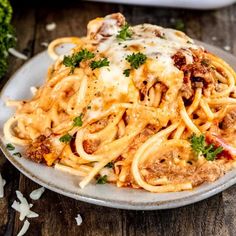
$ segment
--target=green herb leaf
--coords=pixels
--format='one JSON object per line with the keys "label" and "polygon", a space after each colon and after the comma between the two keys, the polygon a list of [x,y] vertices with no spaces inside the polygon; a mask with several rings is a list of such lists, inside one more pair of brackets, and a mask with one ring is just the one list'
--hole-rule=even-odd
{"label": "green herb leaf", "polygon": [[190,138],[191,146],[191,147],[196,154],[202,153],[204,151],[206,143],[205,144],[205,139],[204,135],[200,135],[198,138],[195,134]]}
{"label": "green herb leaf", "polygon": [[193,150],[197,155],[201,154],[207,159],[205,160],[211,161],[215,160],[216,156],[222,152],[223,151],[223,147],[214,148],[216,147],[213,144],[207,145],[205,141],[205,136],[203,135],[198,136],[198,138],[195,134],[190,138],[191,146]]}
{"label": "green herb leaf", "polygon": [[107,182],[107,175],[103,175],[105,176],[101,176],[98,178],[96,183],[99,184],[106,184]]}
{"label": "green herb leaf", "polygon": [[109,162],[105,167],[109,168],[113,168],[114,167],[114,163],[113,162]]}
{"label": "green herb leaf", "polygon": [[174,26],[176,30],[183,31],[184,31],[185,27],[185,25],[183,21],[184,20],[179,19],[175,22],[175,26]]}
{"label": "green herb leaf", "polygon": [[208,145],[210,146],[205,154],[205,156],[206,160],[211,161],[213,161],[217,155],[221,153],[223,151],[223,147],[219,147],[215,149],[216,148],[212,145]]}
{"label": "green herb leaf", "polygon": [[6,73],[8,66],[8,60],[9,52],[8,52],[10,48],[14,48],[16,43],[15,31],[10,23],[11,22],[12,14],[12,8],[9,1],[7,0],[1,0],[0,3],[0,78]]}
{"label": "green herb leaf", "polygon": [[118,35],[116,36],[118,40],[125,40],[130,39],[132,35],[132,31],[129,25],[126,23],[121,29],[118,33]]}
{"label": "green herb leaf", "polygon": [[16,152],[14,153],[13,154],[13,155],[18,157],[22,157],[21,153],[20,152]]}
{"label": "green herb leaf", "polygon": [[74,118],[73,121],[73,126],[77,126],[81,127],[83,124],[82,118],[82,114],[79,116]]}
{"label": "green herb leaf", "polygon": [[69,134],[68,133],[64,135],[59,138],[59,141],[65,143],[69,143],[72,139],[73,137]]}
{"label": "green herb leaf", "polygon": [[109,66],[109,62],[110,63],[107,58],[102,59],[97,61],[92,61],[90,65],[90,66],[92,69],[93,70],[97,68],[100,68],[105,66]]}
{"label": "green herb leaf", "polygon": [[16,150],[15,149],[15,147],[10,143],[9,142],[6,146],[6,148],[10,151]]}
{"label": "green herb leaf", "polygon": [[86,60],[88,60],[94,58],[95,54],[91,52],[86,49],[82,49],[82,50],[78,52],[73,54],[70,56],[65,56],[63,60],[63,64],[67,67],[71,67],[71,71],[73,72],[75,68],[75,67],[79,66],[81,61]]}
{"label": "green herb leaf", "polygon": [[130,69],[125,69],[123,73],[126,77],[129,77],[130,75]]}
{"label": "green herb leaf", "polygon": [[201,61],[201,65],[208,67],[210,63],[211,62],[207,59],[202,59]]}
{"label": "green herb leaf", "polygon": [[138,52],[140,53],[134,53],[130,55],[127,56],[126,59],[130,64],[132,68],[137,69],[143,64],[144,64],[147,58],[147,56],[142,53]]}

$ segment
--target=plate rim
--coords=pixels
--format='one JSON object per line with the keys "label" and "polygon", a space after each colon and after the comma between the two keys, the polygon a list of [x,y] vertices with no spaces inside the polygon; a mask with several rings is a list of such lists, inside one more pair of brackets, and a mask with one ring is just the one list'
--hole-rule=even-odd
{"label": "plate rim", "polygon": [[[13,158],[10,152],[6,148],[2,137],[0,135],[0,147],[3,153],[10,163],[18,170],[27,177],[33,181],[52,191],[74,199],[93,204],[112,208],[134,210],[157,210],[177,208],[198,202],[208,198],[221,192],[228,188],[236,183],[236,171],[234,174],[227,182],[220,182],[215,186],[210,187],[202,193],[196,192],[195,194],[188,196],[182,198],[164,201],[154,201],[146,203],[133,203],[129,201],[110,200],[94,197],[89,196],[89,195],[71,192],[69,190],[63,189],[55,185],[51,181],[50,183],[38,178],[31,172],[24,168],[21,163],[18,162],[17,159]],[[45,50],[37,54],[32,57],[15,71],[6,82],[0,91],[0,95],[1,97],[8,85],[17,75],[23,67],[27,67],[32,60],[45,54],[46,50]],[[216,46],[205,43],[198,40],[193,40],[198,44],[202,45],[205,47],[211,47],[221,51],[236,60],[235,56],[229,53],[224,51]]]}

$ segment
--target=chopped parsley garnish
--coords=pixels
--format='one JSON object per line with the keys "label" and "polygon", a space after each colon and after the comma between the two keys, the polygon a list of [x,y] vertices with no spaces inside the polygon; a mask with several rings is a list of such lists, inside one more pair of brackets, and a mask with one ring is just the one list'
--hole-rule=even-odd
{"label": "chopped parsley garnish", "polygon": [[15,147],[10,143],[9,142],[6,146],[6,148],[10,151],[16,150],[15,149]]}
{"label": "chopped parsley garnish", "polygon": [[22,157],[21,153],[20,152],[16,152],[14,153],[13,154],[13,155],[18,157]]}
{"label": "chopped parsley garnish", "polygon": [[109,168],[113,168],[114,167],[114,163],[113,162],[109,162],[105,167]]}
{"label": "chopped parsley garnish", "polygon": [[125,40],[130,39],[132,35],[132,31],[129,25],[129,24],[126,23],[121,29],[118,33],[119,34],[115,37],[119,40]]}
{"label": "chopped parsley garnish", "polygon": [[65,56],[63,60],[63,64],[67,67],[71,67],[71,71],[73,72],[75,68],[75,67],[79,66],[81,61],[86,60],[88,60],[94,58],[95,54],[91,52],[86,49],[82,49],[82,50],[78,52],[73,54],[70,56]]}
{"label": "chopped parsley garnish", "polygon": [[91,69],[93,70],[97,68],[100,68],[105,66],[109,66],[109,62],[110,63],[107,58],[103,58],[105,59],[101,59],[97,61],[92,61],[90,65]]}
{"label": "chopped parsley garnish", "polygon": [[133,69],[138,69],[139,67],[140,66],[145,63],[145,62],[147,58],[147,56],[142,53],[138,52],[140,53],[134,53],[130,55],[127,56],[126,59],[130,64]]}
{"label": "chopped parsley garnish", "polygon": [[125,69],[123,72],[123,74],[127,77],[131,76],[130,75],[130,69]]}
{"label": "chopped parsley garnish", "polygon": [[209,60],[207,59],[202,59],[201,61],[201,65],[208,67],[209,65]]}
{"label": "chopped parsley garnish", "polygon": [[198,136],[198,138],[195,134],[190,138],[191,146],[193,150],[197,155],[201,154],[207,159],[205,160],[211,161],[215,160],[216,156],[222,152],[223,151],[223,147],[220,147],[216,148],[213,144],[207,145],[205,141],[205,136],[203,135]]}
{"label": "chopped parsley garnish", "polygon": [[183,31],[185,30],[185,25],[183,21],[184,20],[179,19],[175,22],[175,26],[174,26],[176,30]]}
{"label": "chopped parsley garnish", "polygon": [[59,141],[65,143],[69,143],[72,139],[73,137],[69,134],[68,133],[60,137]]}
{"label": "chopped parsley garnish", "polygon": [[107,182],[107,175],[103,175],[105,176],[101,176],[98,178],[96,183],[99,184],[106,184]]}
{"label": "chopped parsley garnish", "polygon": [[82,117],[82,113],[80,116],[74,118],[73,121],[73,126],[79,126],[79,127],[83,125]]}

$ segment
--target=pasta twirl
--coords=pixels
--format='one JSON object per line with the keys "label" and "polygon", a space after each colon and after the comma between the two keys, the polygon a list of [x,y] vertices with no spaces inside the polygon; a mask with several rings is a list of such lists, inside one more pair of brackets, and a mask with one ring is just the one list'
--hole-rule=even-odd
{"label": "pasta twirl", "polygon": [[[56,61],[49,69],[45,83],[35,91],[34,97],[27,101],[8,101],[7,105],[17,107],[16,113],[5,123],[4,130],[5,138],[12,143],[25,147],[25,155],[32,160],[78,176],[79,186],[83,188],[95,178],[100,183],[111,182],[120,187],[142,188],[152,192],[164,192],[188,190],[205,182],[211,182],[216,180],[235,164],[236,124],[235,72],[226,62],[195,44],[193,40],[180,31],[147,24],[129,26],[120,12],[89,21],[87,36],[82,38],[72,37],[57,39],[48,46],[48,53]],[[56,53],[56,46],[68,42],[76,45],[67,55],[61,56]]]}

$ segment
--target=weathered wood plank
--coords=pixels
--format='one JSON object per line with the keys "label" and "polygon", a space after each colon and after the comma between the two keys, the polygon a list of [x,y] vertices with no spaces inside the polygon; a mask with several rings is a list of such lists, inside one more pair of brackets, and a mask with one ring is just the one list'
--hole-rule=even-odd
{"label": "weathered wood plank", "polygon": [[[1,151],[0,153],[0,171],[3,177],[6,181],[5,192],[5,197],[0,200],[0,210],[1,214],[0,221],[0,235],[12,235],[12,232],[14,224],[14,218],[15,212],[9,207],[15,198],[15,192],[18,188],[19,178],[19,173],[5,158]],[[34,11],[28,8],[21,8],[14,12],[13,24],[16,29],[17,36],[18,40],[17,45],[17,49],[25,54],[30,57],[31,56],[33,40],[34,36],[34,26],[35,22]],[[5,77],[0,82],[0,88],[2,87],[11,74],[13,74],[24,62],[24,61],[10,56],[9,71]]]}
{"label": "weathered wood plank", "polygon": [[[236,197],[235,199],[236,191],[236,187],[235,185],[223,192],[224,209],[225,213],[225,224],[228,230],[230,236],[231,235],[236,235],[236,211],[235,213],[236,205]],[[236,54],[236,26],[235,28],[236,22],[236,5],[235,5],[229,9],[228,10],[228,18],[230,22],[229,26],[230,32],[226,31],[226,35],[228,35],[230,41],[231,51],[235,56]]]}

